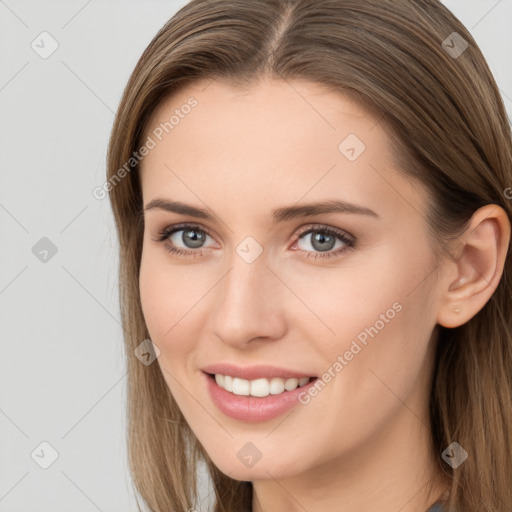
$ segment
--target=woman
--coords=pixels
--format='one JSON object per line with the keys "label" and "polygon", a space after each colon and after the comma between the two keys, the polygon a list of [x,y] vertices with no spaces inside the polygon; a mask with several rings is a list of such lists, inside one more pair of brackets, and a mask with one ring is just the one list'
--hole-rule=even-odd
{"label": "woman", "polygon": [[293,510],[493,512],[511,510],[512,376],[510,225],[512,172],[512,138],[506,112],[495,82],[476,43],[461,23],[439,1],[343,0],[210,0],[189,2],[159,31],[140,59],[126,87],[113,128],[108,155],[108,189],[120,240],[120,294],[129,372],[128,436],[131,473],[138,492],[150,511],[197,511],[196,469],[200,460],[206,462],[215,496],[214,510],[268,512]]}

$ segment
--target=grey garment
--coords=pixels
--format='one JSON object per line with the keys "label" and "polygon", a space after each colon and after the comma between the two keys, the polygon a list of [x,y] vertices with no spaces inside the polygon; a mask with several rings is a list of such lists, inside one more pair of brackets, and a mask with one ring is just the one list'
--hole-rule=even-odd
{"label": "grey garment", "polygon": [[437,503],[435,504],[426,511],[428,512],[443,512],[443,508],[441,504],[439,503]]}

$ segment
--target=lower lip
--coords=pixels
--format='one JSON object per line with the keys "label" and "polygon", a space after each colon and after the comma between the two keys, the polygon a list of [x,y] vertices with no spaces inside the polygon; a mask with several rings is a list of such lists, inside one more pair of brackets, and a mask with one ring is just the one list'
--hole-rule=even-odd
{"label": "lower lip", "polygon": [[202,372],[211,398],[214,403],[222,413],[230,417],[241,421],[250,422],[263,422],[277,417],[283,414],[296,405],[300,403],[298,398],[301,393],[307,392],[308,388],[315,384],[317,378],[303,386],[290,391],[286,391],[277,395],[269,395],[265,397],[243,396],[237,395],[222,388],[216,384],[216,381],[204,372]]}

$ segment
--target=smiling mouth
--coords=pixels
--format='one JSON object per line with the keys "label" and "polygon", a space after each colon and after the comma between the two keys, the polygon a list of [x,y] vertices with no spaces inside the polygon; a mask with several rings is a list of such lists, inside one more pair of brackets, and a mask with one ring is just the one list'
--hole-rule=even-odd
{"label": "smiling mouth", "polygon": [[208,377],[216,382],[219,387],[238,396],[266,397],[270,395],[277,395],[288,392],[304,386],[317,379],[317,377],[289,378],[282,378],[278,377],[268,378],[261,378],[253,380],[248,380],[227,375],[215,374],[207,373]]}

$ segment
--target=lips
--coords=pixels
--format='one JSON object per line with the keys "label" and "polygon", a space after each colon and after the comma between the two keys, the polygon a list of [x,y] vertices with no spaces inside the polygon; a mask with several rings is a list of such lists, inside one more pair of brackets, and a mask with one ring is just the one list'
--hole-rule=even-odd
{"label": "lips", "polygon": [[308,383],[303,386],[290,391],[286,391],[279,394],[264,397],[246,396],[240,396],[226,390],[219,386],[211,376],[206,371],[200,372],[208,394],[214,405],[225,415],[237,420],[250,423],[263,422],[273,419],[282,415],[294,407],[299,405],[299,396],[303,393],[307,393],[310,387],[315,385],[317,378],[313,379]]}

